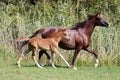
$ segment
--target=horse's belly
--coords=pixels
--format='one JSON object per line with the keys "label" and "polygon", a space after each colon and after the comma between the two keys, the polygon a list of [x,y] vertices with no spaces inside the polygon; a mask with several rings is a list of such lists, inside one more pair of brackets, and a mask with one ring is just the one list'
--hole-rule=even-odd
{"label": "horse's belly", "polygon": [[72,50],[75,49],[75,44],[65,43],[60,42],[59,45],[60,48],[68,50]]}

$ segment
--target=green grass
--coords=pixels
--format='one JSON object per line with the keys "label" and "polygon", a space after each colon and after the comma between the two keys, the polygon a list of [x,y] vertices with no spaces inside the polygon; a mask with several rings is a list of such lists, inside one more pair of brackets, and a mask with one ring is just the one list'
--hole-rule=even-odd
{"label": "green grass", "polygon": [[42,69],[38,68],[33,64],[35,63],[28,63],[24,62],[22,63],[22,67],[18,68],[15,64],[14,62],[12,63],[1,63],[0,66],[0,80],[119,80],[120,78],[120,67],[99,67],[95,69],[96,68],[90,67],[83,67],[77,66],[78,70],[74,70],[70,68],[67,68],[63,66],[60,66],[55,69],[50,66],[46,66]]}

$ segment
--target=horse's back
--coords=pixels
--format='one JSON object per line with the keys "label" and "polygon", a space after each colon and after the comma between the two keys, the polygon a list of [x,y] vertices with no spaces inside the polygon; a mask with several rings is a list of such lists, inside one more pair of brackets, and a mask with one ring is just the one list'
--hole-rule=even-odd
{"label": "horse's back", "polygon": [[62,30],[62,28],[58,27],[48,27],[50,28],[45,28],[45,29],[42,34],[42,37],[45,38],[50,37],[54,35],[60,30]]}

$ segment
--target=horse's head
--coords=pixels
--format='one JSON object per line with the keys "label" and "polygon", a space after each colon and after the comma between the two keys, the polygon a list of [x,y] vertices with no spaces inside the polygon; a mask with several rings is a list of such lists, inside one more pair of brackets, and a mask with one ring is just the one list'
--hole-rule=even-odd
{"label": "horse's head", "polygon": [[68,41],[70,40],[70,38],[68,34],[68,31],[65,29],[61,30],[63,31],[63,36],[62,37]]}
{"label": "horse's head", "polygon": [[94,19],[95,21],[95,26],[99,26],[108,27],[109,26],[108,22],[105,21],[102,17],[100,13],[98,13],[94,15],[89,15],[89,19]]}

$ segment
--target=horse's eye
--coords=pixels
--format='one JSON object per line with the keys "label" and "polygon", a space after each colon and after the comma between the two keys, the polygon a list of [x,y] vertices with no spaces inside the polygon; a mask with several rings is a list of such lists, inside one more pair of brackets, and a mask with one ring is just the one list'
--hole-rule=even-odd
{"label": "horse's eye", "polygon": [[98,18],[96,19],[100,21],[101,19],[102,18]]}
{"label": "horse's eye", "polygon": [[64,35],[67,35],[65,32]]}

